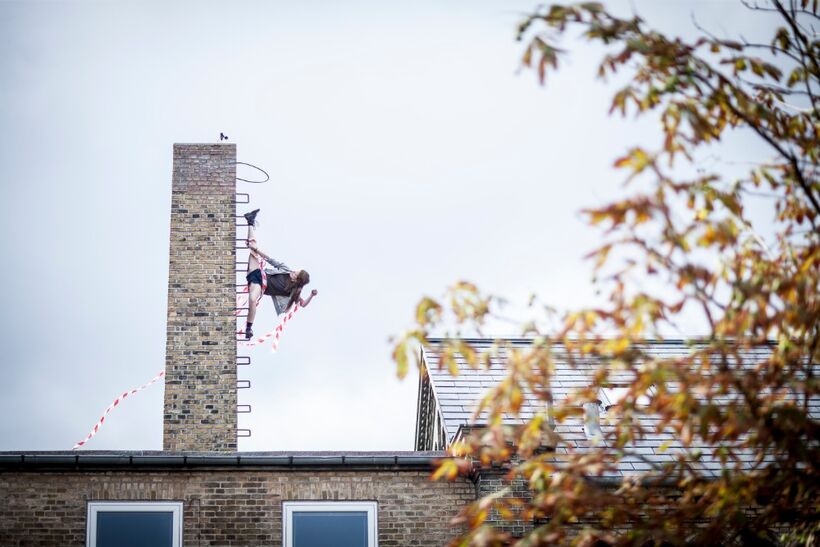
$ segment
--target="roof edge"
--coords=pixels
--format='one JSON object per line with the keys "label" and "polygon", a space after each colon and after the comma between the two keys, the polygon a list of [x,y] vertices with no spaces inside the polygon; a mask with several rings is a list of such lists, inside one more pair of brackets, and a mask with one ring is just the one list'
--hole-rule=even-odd
{"label": "roof edge", "polygon": [[[435,383],[429,373],[428,371],[427,373],[430,378],[430,387],[436,406],[436,411],[439,416],[442,427],[448,439],[448,443],[453,442],[450,438],[450,432],[448,429],[444,416]],[[421,349],[421,360],[423,367],[429,371],[429,364],[427,364],[423,346]]]}
{"label": "roof edge", "polygon": [[224,467],[242,468],[255,467],[268,467],[284,469],[303,468],[326,469],[358,469],[401,468],[430,470],[437,459],[446,457],[446,453],[441,451],[397,452],[275,452],[237,453],[197,452],[193,453],[154,451],[112,451],[90,452],[52,451],[0,452],[0,471],[44,469],[73,471],[96,468],[123,468],[127,469],[150,468],[185,468]]}

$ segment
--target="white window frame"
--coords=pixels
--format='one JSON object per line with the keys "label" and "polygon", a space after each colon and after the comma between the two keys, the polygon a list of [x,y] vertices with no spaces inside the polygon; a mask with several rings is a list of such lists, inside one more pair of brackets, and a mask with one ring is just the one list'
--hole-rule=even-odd
{"label": "white window frame", "polygon": [[183,547],[183,502],[157,501],[94,501],[88,502],[87,519],[87,536],[86,547],[96,547],[97,515],[100,512],[172,512],[172,547]]}
{"label": "white window frame", "polygon": [[294,512],[324,512],[328,511],[341,512],[367,512],[368,547],[378,547],[378,506],[376,501],[283,501],[283,547],[293,547],[293,533],[292,518]]}

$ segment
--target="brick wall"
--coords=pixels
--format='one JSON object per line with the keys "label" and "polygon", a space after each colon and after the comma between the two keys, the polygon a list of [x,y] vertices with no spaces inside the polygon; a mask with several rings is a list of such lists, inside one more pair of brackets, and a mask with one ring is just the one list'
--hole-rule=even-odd
{"label": "brick wall", "polygon": [[[476,491],[479,498],[495,493],[504,488],[510,488],[510,497],[525,499],[532,497],[526,481],[518,477],[511,483],[507,477],[508,470],[503,468],[484,468],[477,473],[476,484]],[[511,535],[515,538],[519,538],[533,530],[533,523],[520,520],[506,520],[501,517],[496,510],[492,510],[488,516],[486,522],[494,527]]]}
{"label": "brick wall", "polygon": [[20,471],[0,473],[0,544],[5,546],[44,545],[85,545],[87,501],[142,500],[183,501],[184,545],[189,546],[234,545],[282,545],[282,500],[354,500],[378,502],[379,546],[445,546],[460,530],[449,524],[459,507],[475,499],[475,488],[469,481],[431,482],[427,470],[341,471],[302,471],[225,469],[193,470],[176,469],[147,471],[115,470],[42,472]]}
{"label": "brick wall", "polygon": [[163,441],[163,449],[169,451],[233,451],[237,449],[235,319],[232,313],[235,306],[235,145],[199,144],[174,144],[172,192]]}

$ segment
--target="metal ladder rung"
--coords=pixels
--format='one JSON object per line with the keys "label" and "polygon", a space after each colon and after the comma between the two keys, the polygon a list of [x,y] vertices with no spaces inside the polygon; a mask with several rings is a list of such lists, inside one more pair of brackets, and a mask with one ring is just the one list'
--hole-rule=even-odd
{"label": "metal ladder rung", "polygon": [[237,413],[250,413],[251,411],[251,405],[237,405]]}
{"label": "metal ladder rung", "polygon": [[249,380],[237,380],[237,383],[236,388],[239,389],[249,389],[251,386],[251,381]]}
{"label": "metal ladder rung", "polygon": [[251,430],[249,429],[237,429],[237,437],[242,438],[247,438],[251,437]]}

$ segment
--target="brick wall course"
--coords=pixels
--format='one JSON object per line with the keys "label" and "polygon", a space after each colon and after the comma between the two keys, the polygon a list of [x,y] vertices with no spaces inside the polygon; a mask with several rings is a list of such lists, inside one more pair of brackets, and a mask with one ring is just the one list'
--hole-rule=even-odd
{"label": "brick wall course", "polygon": [[475,499],[475,487],[467,479],[454,482],[430,482],[427,470],[376,471],[304,471],[215,469],[175,471],[16,471],[0,473],[0,543],[5,546],[44,545],[84,545],[88,501],[156,500],[184,502],[184,545],[189,546],[240,545],[282,545],[282,501],[333,500],[378,501],[379,545],[384,547],[445,545],[461,531],[449,523],[460,507]]}
{"label": "brick wall course", "polygon": [[[531,493],[525,481],[519,477],[510,482],[507,476],[509,470],[502,468],[486,468],[477,473],[476,488],[477,496],[482,497],[493,494],[504,488],[509,488],[509,497],[516,497],[522,499],[531,499]],[[504,520],[494,508],[488,516],[486,522],[496,528],[518,538],[532,531],[534,527],[533,523],[520,520]]]}

